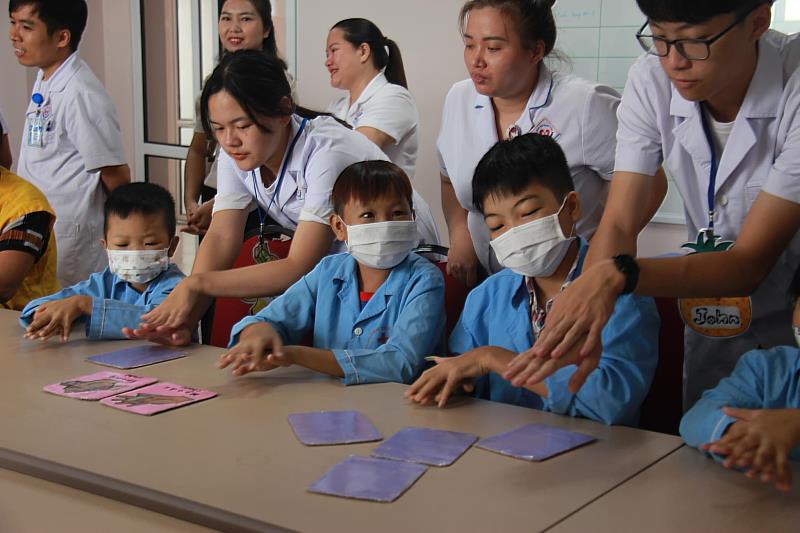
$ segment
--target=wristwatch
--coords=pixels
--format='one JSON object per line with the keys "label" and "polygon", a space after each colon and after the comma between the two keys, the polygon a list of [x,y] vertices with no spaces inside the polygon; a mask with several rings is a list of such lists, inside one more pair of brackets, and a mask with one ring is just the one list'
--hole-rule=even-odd
{"label": "wristwatch", "polygon": [[635,258],[630,255],[624,254],[613,256],[614,263],[617,268],[625,277],[625,284],[621,294],[629,294],[633,292],[638,284],[639,274],[640,270]]}

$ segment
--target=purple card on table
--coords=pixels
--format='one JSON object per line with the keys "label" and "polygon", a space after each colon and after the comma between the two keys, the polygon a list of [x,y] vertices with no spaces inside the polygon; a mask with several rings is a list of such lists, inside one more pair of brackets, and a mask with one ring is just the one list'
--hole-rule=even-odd
{"label": "purple card on table", "polygon": [[597,440],[594,436],[569,431],[541,424],[529,424],[510,431],[480,440],[475,446],[484,449],[513,457],[530,461],[541,461],[592,442]]}
{"label": "purple card on table", "polygon": [[433,466],[448,466],[452,464],[479,438],[475,435],[465,433],[414,427],[408,427],[402,429],[380,445],[372,452],[372,456],[381,458],[426,464]]}
{"label": "purple card on table", "polygon": [[131,369],[167,361],[184,357],[188,354],[184,351],[165,346],[155,345],[143,345],[88,357],[87,360],[101,365],[124,369]]}
{"label": "purple card on table", "polygon": [[356,411],[324,411],[294,414],[288,415],[288,420],[297,438],[304,444],[310,446],[348,444],[381,440],[382,436],[365,415]]}
{"label": "purple card on table", "polygon": [[45,386],[42,390],[54,394],[84,400],[98,400],[149,385],[158,381],[156,378],[143,377],[109,371],[105,371],[74,378],[50,385]]}
{"label": "purple card on table", "polygon": [[197,388],[186,387],[171,383],[160,383],[101,400],[101,404],[137,414],[149,416],[164,411],[181,407],[215,397],[215,392]]}
{"label": "purple card on table", "polygon": [[312,492],[350,498],[383,502],[391,502],[395,500],[414,484],[427,469],[424,465],[366,457],[351,456],[330,469],[327,473],[311,485],[308,490]]}

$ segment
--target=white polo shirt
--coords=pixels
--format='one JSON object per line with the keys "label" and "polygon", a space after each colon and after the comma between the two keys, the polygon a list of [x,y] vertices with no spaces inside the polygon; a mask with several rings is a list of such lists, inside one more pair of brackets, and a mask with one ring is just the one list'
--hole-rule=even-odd
{"label": "white polo shirt", "polygon": [[[388,160],[387,156],[373,143],[364,136],[345,127],[330,117],[319,117],[308,121],[286,165],[286,171],[279,191],[276,178],[268,187],[264,187],[259,168],[252,172],[241,170],[224,150],[220,151],[217,177],[218,191],[215,199],[214,212],[232,209],[251,211],[257,205],[278,223],[287,228],[295,229],[301,220],[312,221],[328,225],[328,218],[333,212],[331,192],[337,178],[346,167],[356,162],[372,160]],[[429,207],[415,190],[413,199],[421,240],[429,244],[436,244],[440,242],[436,225]],[[291,123],[290,139],[294,139],[303,119],[294,114]]]}
{"label": "white polo shirt", "polygon": [[[752,203],[761,190],[792,202],[800,203],[800,77],[797,70],[800,59],[800,39],[769,30],[759,41],[758,62],[753,78],[719,160],[714,193],[715,203],[715,233],[725,240],[735,241]],[[710,147],[704,133],[700,104],[685,100],[673,87],[656,57],[643,55],[631,69],[619,110],[619,126],[615,170],[651,175],[663,164],[667,172],[674,180],[684,203],[689,241],[694,241],[699,230],[708,226],[708,191],[711,164]],[[686,357],[706,358],[704,368],[713,374],[697,387],[696,396],[703,387],[714,387],[720,376],[728,375],[740,355],[749,347],[793,343],[790,325],[792,306],[788,293],[792,277],[800,262],[800,239],[795,238],[752,298],[753,321],[749,332],[734,340],[739,348],[723,349],[720,340],[709,341],[712,345]],[[727,354],[730,364],[713,370],[708,358],[722,352]]]}
{"label": "white polo shirt", "polygon": [[370,82],[355,102],[351,106],[349,94],[341,97],[328,107],[328,112],[351,125],[355,129],[366,127],[378,129],[395,140],[383,149],[391,161],[402,168],[410,178],[414,179],[418,148],[418,129],[419,117],[414,99],[407,89],[399,85],[389,83],[382,71]]}
{"label": "white polo shirt", "polygon": [[[119,123],[114,105],[104,87],[76,51],[44,82],[41,69],[31,92],[42,94],[44,101],[41,107],[31,101],[27,108],[25,129],[22,138],[17,173],[42,191],[55,211],[57,218],[54,229],[58,250],[58,279],[66,287],[87,278],[91,274],[102,270],[107,265],[106,254],[99,241],[103,238],[103,207],[106,196],[101,183],[99,168],[126,164]],[[38,111],[46,123],[42,146],[29,146],[31,120]]]}
{"label": "white polo shirt", "polygon": [[[617,125],[616,112],[619,101],[619,94],[609,87],[592,83],[576,77],[553,72],[541,63],[538,82],[528,101],[527,109],[516,122],[522,133],[534,132],[552,136],[559,144],[565,153],[575,187],[580,199],[582,216],[577,225],[577,233],[589,239],[598,226],[603,211],[614,164],[615,137]],[[472,202],[472,180],[476,166],[488,150],[498,142],[494,113],[490,97],[478,93],[470,79],[455,84],[447,95],[437,145],[441,174],[451,181],[459,202],[468,212],[468,226],[478,258],[485,269],[491,273],[502,269],[489,245],[489,233],[482,216]]]}

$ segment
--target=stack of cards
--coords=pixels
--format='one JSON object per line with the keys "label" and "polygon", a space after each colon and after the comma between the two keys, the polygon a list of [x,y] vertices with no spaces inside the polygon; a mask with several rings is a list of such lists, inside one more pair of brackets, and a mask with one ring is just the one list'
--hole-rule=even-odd
{"label": "stack of cards", "polygon": [[382,436],[375,426],[362,414],[356,411],[340,411],[326,412],[319,412],[303,413],[289,415],[288,420],[297,438],[304,444],[310,446],[347,444],[382,440]]}
{"label": "stack of cards", "polygon": [[541,461],[587,444],[596,441],[595,437],[541,424],[531,424],[478,441],[477,447],[509,456],[530,461]]}
{"label": "stack of cards", "polygon": [[131,369],[185,357],[188,353],[165,346],[155,345],[143,345],[98,355],[86,358],[89,362],[121,369]]}
{"label": "stack of cards", "polygon": [[409,427],[401,430],[379,446],[372,452],[372,456],[387,459],[423,464],[441,467],[451,465],[479,438],[475,435],[464,433],[423,428]]}
{"label": "stack of cards", "polygon": [[319,493],[350,498],[384,502],[391,502],[395,500],[413,485],[425,472],[428,468],[422,465],[367,457],[351,456],[335,466],[309,487],[308,491]]}
{"label": "stack of cards", "polygon": [[104,371],[45,386],[43,390],[52,394],[85,400],[97,401],[108,406],[142,415],[151,415],[164,411],[180,407],[215,397],[216,393],[207,390],[187,387],[170,383],[157,383],[158,379],[108,371]]}

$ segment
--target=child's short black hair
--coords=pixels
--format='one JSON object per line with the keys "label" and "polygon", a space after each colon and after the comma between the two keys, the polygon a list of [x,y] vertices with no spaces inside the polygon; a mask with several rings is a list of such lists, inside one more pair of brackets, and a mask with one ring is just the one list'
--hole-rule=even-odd
{"label": "child's short black hair", "polygon": [[341,216],[343,212],[344,204],[352,200],[366,202],[373,199],[392,195],[406,199],[409,207],[413,209],[413,190],[410,180],[404,171],[396,165],[387,161],[374,160],[355,163],[344,169],[334,185],[331,196],[335,213]]}
{"label": "child's short black hair", "polygon": [[564,152],[556,141],[548,136],[533,133],[529,133],[510,140],[499,141],[483,156],[476,168],[472,182],[473,196],[473,203],[479,211],[483,212],[484,202],[489,195],[507,196],[520,193],[533,182],[550,190],[558,200],[562,201],[568,193],[574,190],[574,186]]}
{"label": "child's short black hair", "polygon": [[87,23],[88,13],[87,5],[85,0],[9,0],[9,16],[23,6],[32,6],[36,15],[45,24],[48,33],[51,37],[56,31],[65,29],[71,32],[70,47],[73,52],[77,50]]}
{"label": "child's short black hair", "polygon": [[738,16],[743,16],[762,4],[772,4],[775,0],[637,0],[638,5],[643,14],[651,21],[660,22],[678,22],[692,24],[701,24],[718,15],[732,13]]}
{"label": "child's short black hair", "polygon": [[120,186],[113,191],[106,200],[104,210],[104,235],[107,231],[109,215],[114,215],[125,220],[130,214],[141,214],[145,215],[162,214],[170,239],[176,234],[176,225],[175,202],[170,192],[158,185],[151,183],[135,182]]}

